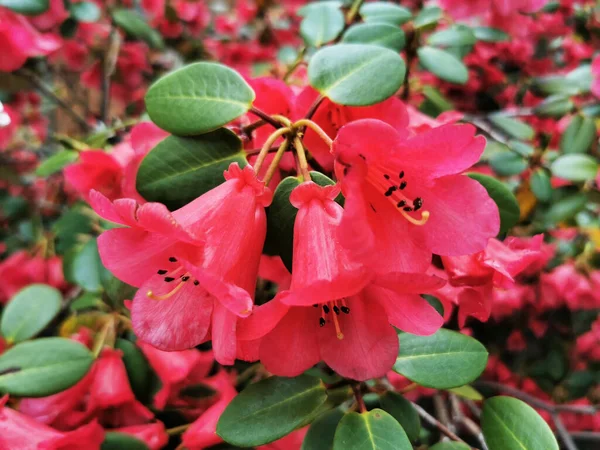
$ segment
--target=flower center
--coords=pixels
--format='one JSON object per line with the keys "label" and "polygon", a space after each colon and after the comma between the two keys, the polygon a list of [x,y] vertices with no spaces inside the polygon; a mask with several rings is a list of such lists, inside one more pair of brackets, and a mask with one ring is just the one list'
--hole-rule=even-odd
{"label": "flower center", "polygon": [[419,197],[410,200],[403,192],[409,183],[404,178],[405,174],[403,170],[396,174],[393,174],[377,164],[373,164],[368,167],[367,180],[391,202],[409,222],[420,227],[428,221],[430,215],[429,211],[423,210],[420,218],[416,218],[409,214],[419,211],[423,205],[423,199]]}
{"label": "flower center", "polygon": [[[328,302],[322,305],[321,306],[321,315],[319,319],[319,326],[324,327],[329,321],[329,317],[331,317],[335,328],[337,338],[341,340],[345,337],[341,330],[340,324],[338,318],[341,312],[345,314],[350,314],[350,308],[348,307],[344,298],[341,299]],[[314,304],[313,307],[317,308],[321,305],[318,304]]]}
{"label": "flower center", "polygon": [[[165,294],[159,295],[154,294],[153,290],[148,290],[146,294],[149,298],[159,301],[168,299],[174,295],[184,287],[186,283],[190,280],[191,276],[189,272],[183,272],[184,267],[180,265],[170,271],[165,269],[160,269],[156,272],[160,275],[164,275],[164,283],[173,283],[175,287]],[[169,257],[169,262],[172,264],[177,263],[177,259],[174,257]],[[193,285],[198,287],[200,283],[198,280],[193,280]]]}

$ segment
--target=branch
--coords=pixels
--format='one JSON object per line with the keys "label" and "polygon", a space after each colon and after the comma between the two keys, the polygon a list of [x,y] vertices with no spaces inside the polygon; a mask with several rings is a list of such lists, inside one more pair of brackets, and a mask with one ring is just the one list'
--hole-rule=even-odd
{"label": "branch", "polygon": [[578,449],[571,436],[560,418],[558,414],[553,414],[552,417],[554,422],[556,426],[557,433],[560,437],[564,444],[567,450],[578,450]]}
{"label": "branch", "polygon": [[450,395],[450,400],[452,411],[453,420],[454,420],[460,424],[472,435],[478,440],[483,450],[488,450],[481,428],[472,420],[469,417],[465,416],[461,408],[461,402],[457,396],[453,394]]}
{"label": "branch", "polygon": [[352,382],[351,387],[354,393],[354,395],[360,411],[362,413],[367,411],[367,409],[362,396],[361,387],[360,383],[353,383]]}
{"label": "branch", "polygon": [[110,89],[111,79],[116,69],[116,65],[120,47],[120,34],[113,28],[110,32],[108,49],[103,59],[102,76],[103,76],[102,83],[102,93],[101,116],[102,122],[106,124],[108,123],[110,109]]}
{"label": "branch", "polygon": [[413,402],[411,402],[417,411],[419,415],[427,422],[431,425],[435,427],[442,433],[452,440],[463,443],[467,445],[467,443],[449,429],[435,418],[429,414],[426,410],[419,405]]}
{"label": "branch", "polygon": [[281,128],[283,126],[279,122],[261,110],[257,108],[253,107],[251,107],[250,112],[254,114],[277,129]]}

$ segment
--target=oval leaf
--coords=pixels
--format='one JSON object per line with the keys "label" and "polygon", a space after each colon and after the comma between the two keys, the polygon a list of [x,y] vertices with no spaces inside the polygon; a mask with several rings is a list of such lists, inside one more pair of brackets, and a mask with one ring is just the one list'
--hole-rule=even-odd
{"label": "oval leaf", "polygon": [[401,25],[409,21],[412,17],[410,10],[401,6],[386,2],[373,2],[364,4],[360,9],[359,12],[365,22],[378,23],[385,23],[395,25]]}
{"label": "oval leaf", "polygon": [[66,166],[71,163],[77,160],[79,156],[78,152],[70,150],[63,150],[56,153],[47,159],[36,168],[35,175],[42,177],[47,177],[61,170]]}
{"label": "oval leaf", "polygon": [[87,291],[97,292],[101,290],[103,277],[110,275],[102,264],[98,251],[97,243],[96,239],[92,239],[80,248],[74,248],[65,256],[64,263],[64,273],[67,280],[82,287]]}
{"label": "oval leaf", "polygon": [[415,29],[423,28],[428,27],[438,22],[443,16],[443,12],[438,6],[433,6],[422,9],[413,22],[413,25]]}
{"label": "oval leaf", "polygon": [[36,335],[40,332],[54,319],[60,310],[62,299],[61,293],[56,289],[50,286],[41,284],[35,284],[27,287],[18,292],[10,301],[3,312],[0,324],[0,332],[9,343],[20,342]]}
{"label": "oval leaf", "polygon": [[171,133],[183,135],[192,135],[205,133],[218,128],[247,112],[255,98],[255,93],[242,77],[235,71],[227,67],[216,63],[201,62],[186,66],[169,74],[155,82],[149,89],[145,98],[147,110],[150,117],[158,126]]}
{"label": "oval leaf", "polygon": [[470,46],[476,44],[476,38],[473,31],[468,26],[458,24],[460,25],[455,25],[450,28],[433,33],[427,40],[428,44],[436,46],[448,47],[453,46]]}
{"label": "oval leaf", "polygon": [[49,0],[0,0],[0,7],[5,7],[23,15],[32,15],[32,16],[41,14],[45,12],[49,9]]}
{"label": "oval leaf", "polygon": [[421,426],[420,418],[416,410],[410,401],[409,401],[401,395],[392,391],[388,391],[380,398],[381,408],[387,412],[398,421],[406,433],[411,442],[415,442],[419,437]]}
{"label": "oval leaf", "polygon": [[311,59],[308,69],[308,75],[311,86],[336,103],[353,106],[366,106],[380,102],[392,96],[401,87],[405,74],[405,64],[401,57],[394,51],[379,46],[362,44],[339,44],[321,49]]}
{"label": "oval leaf", "polygon": [[164,47],[164,43],[159,32],[151,27],[146,19],[133,10],[123,9],[117,9],[112,12],[112,17],[116,25],[124,30],[128,34],[134,37],[142,40],[152,47],[160,49]]}
{"label": "oval leaf", "polygon": [[519,120],[501,115],[502,114],[493,114],[489,116],[490,123],[491,122],[507,134],[514,138],[522,140],[531,140],[535,135],[535,130],[527,124]]}
{"label": "oval leaf", "polygon": [[399,333],[400,345],[400,352],[393,369],[411,380],[424,386],[439,389],[448,389],[462,386],[476,379],[483,371],[487,362],[488,353],[483,345],[471,337],[445,329],[441,329],[432,336],[418,336],[405,333]]}
{"label": "oval leaf", "polygon": [[400,425],[391,415],[380,409],[375,409],[361,414],[355,412],[351,412],[345,415],[340,422],[335,433],[333,450],[363,450],[367,449],[380,450],[412,450],[412,446],[406,434]]}
{"label": "oval leaf", "polygon": [[549,226],[572,219],[577,213],[584,209],[588,201],[587,195],[583,193],[578,193],[564,198],[554,203],[546,213],[545,218],[545,224]]}
{"label": "oval leaf", "polygon": [[506,33],[496,28],[484,27],[474,27],[473,29],[476,39],[485,42],[497,42],[508,41],[511,37]]}
{"label": "oval leaf", "polygon": [[520,208],[517,200],[513,194],[504,183],[486,175],[475,173],[469,173],[468,176],[477,181],[486,189],[489,195],[498,207],[501,221],[500,232],[505,232],[517,223],[518,223],[520,215]]}
{"label": "oval leaf", "polygon": [[536,411],[528,405],[517,399],[503,396],[499,396],[485,400],[481,418],[481,427],[489,450],[560,450],[556,439],[548,425]]}
{"label": "oval leaf", "polygon": [[399,51],[403,49],[405,44],[405,35],[402,29],[392,25],[384,23],[367,23],[363,24],[358,24],[354,25],[347,30],[343,37],[342,42],[348,43],[367,44],[376,45],[388,48],[395,51]]}
{"label": "oval leaf", "polygon": [[307,44],[318,47],[335,39],[342,31],[345,25],[344,16],[339,6],[332,2],[313,3],[308,10],[300,25],[300,34]]}
{"label": "oval leaf", "polygon": [[136,182],[138,192],[147,200],[163,203],[172,210],[181,207],[218,185],[224,182],[223,172],[227,169],[231,163],[236,162],[242,167],[246,165],[246,160],[241,141],[231,130],[223,128],[195,137],[187,137],[169,136],[162,141],[147,154],[143,160],[138,171]]}
{"label": "oval leaf", "polygon": [[81,344],[73,340],[55,337],[50,338],[42,338],[18,344],[10,349],[0,356],[0,392],[23,397],[44,397],[60,392],[76,384],[89,370],[93,361],[91,352]]}
{"label": "oval leaf", "polygon": [[528,164],[526,160],[520,155],[511,151],[500,151],[490,156],[489,161],[490,165],[498,175],[505,176],[511,176],[520,174],[527,168]]}
{"label": "oval leaf", "polygon": [[305,375],[293,378],[272,377],[251,385],[233,399],[221,416],[217,426],[217,434],[230,444],[247,447],[261,445],[277,440],[304,424],[313,417],[314,412],[326,401],[327,395],[323,383],[317,378]]}
{"label": "oval leaf", "polygon": [[120,338],[116,340],[115,347],[123,352],[123,362],[125,366],[130,385],[137,399],[145,403],[151,401],[152,393],[153,383],[157,381],[157,377],[141,350],[133,343],[128,340]]}
{"label": "oval leaf", "polygon": [[588,116],[576,115],[571,120],[567,128],[561,137],[560,146],[560,150],[564,153],[586,153],[596,138],[596,126],[594,120]]}
{"label": "oval leaf", "polygon": [[457,84],[465,84],[468,80],[468,71],[465,65],[453,55],[443,50],[428,46],[424,46],[416,50],[421,64],[425,69],[439,77],[440,79]]}
{"label": "oval leaf", "polygon": [[545,117],[550,117],[559,118],[567,114],[573,110],[574,104],[570,98],[558,95],[547,98],[533,109],[533,112],[538,115]]}
{"label": "oval leaf", "polygon": [[553,190],[550,177],[543,168],[537,168],[532,174],[530,178],[530,189],[539,201],[546,202],[551,199]]}
{"label": "oval leaf", "polygon": [[470,400],[479,401],[483,400],[483,396],[475,389],[469,385],[459,387],[450,389],[448,391],[459,396]]}
{"label": "oval leaf", "polygon": [[554,176],[577,182],[582,182],[594,179],[598,171],[599,165],[597,161],[591,156],[583,154],[568,154],[560,157],[552,164],[551,169]]}
{"label": "oval leaf", "polygon": [[71,5],[69,9],[71,14],[77,21],[86,23],[90,23],[95,22],[99,20],[101,16],[101,11],[99,7],[94,3],[90,1],[86,1],[84,2],[76,3]]}
{"label": "oval leaf", "polygon": [[467,445],[460,442],[441,442],[431,447],[430,450],[472,450],[470,449],[472,448]]}
{"label": "oval leaf", "polygon": [[105,438],[99,450],[149,450],[149,447],[142,441],[130,435],[124,433],[118,432],[108,432],[105,434]]}
{"label": "oval leaf", "polygon": [[306,434],[302,444],[301,450],[331,450],[333,445],[335,432],[339,422],[344,417],[344,413],[338,408],[324,413],[315,420],[312,423]]}

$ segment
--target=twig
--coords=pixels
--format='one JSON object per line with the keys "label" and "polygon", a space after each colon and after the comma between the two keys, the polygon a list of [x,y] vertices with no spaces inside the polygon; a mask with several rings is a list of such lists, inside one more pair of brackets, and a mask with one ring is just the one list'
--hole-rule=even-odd
{"label": "twig", "polygon": [[456,395],[452,394],[450,396],[450,401],[452,412],[453,420],[460,424],[471,434],[478,440],[483,450],[488,450],[481,428],[472,420],[464,415],[461,408],[461,402]]}
{"label": "twig", "polygon": [[22,68],[14,73],[25,79],[45,96],[51,100],[64,110],[80,127],[86,131],[90,131],[94,128],[89,125],[85,119],[79,115],[65,102],[54,93],[52,89],[48,86],[34,73],[27,69]]}
{"label": "twig", "polygon": [[295,60],[292,64],[287,70],[282,79],[285,83],[293,73],[300,65],[304,63],[304,58],[306,50],[306,47],[302,47],[298,53],[298,54]]}
{"label": "twig", "polygon": [[578,450],[576,445],[568,431],[560,418],[558,414],[552,414],[553,420],[556,426],[557,433],[560,437],[564,444],[567,450]]}
{"label": "twig", "polygon": [[346,17],[346,22],[348,25],[352,23],[358,13],[360,8],[364,2],[364,0],[354,0],[354,1]]}
{"label": "twig", "polygon": [[507,393],[514,397],[522,400],[528,403],[534,407],[548,411],[552,413],[569,412],[579,414],[596,414],[600,409],[599,405],[561,405],[551,404],[538,399],[515,388],[494,382],[486,381],[478,381],[473,384],[480,387],[488,388]]}
{"label": "twig", "polygon": [[360,385],[360,383],[352,383],[351,386],[355,396],[357,404],[361,413],[367,411],[367,409],[363,399],[361,390]]}
{"label": "twig", "polygon": [[319,95],[319,96],[314,102],[309,109],[305,117],[305,118],[310,120],[316,112],[316,111],[321,104],[323,102],[325,98],[323,95]]}
{"label": "twig", "polygon": [[250,112],[251,112],[259,117],[266,122],[273,126],[273,127],[278,129],[282,127],[282,125],[277,121],[267,114],[261,110],[257,108],[253,107],[251,107]]}
{"label": "twig", "polygon": [[115,71],[120,45],[120,36],[114,27],[109,34],[109,43],[107,51],[103,59],[102,74],[103,77],[101,91],[102,89],[101,119],[104,124],[108,123],[110,108],[110,90],[111,78]]}
{"label": "twig", "polygon": [[467,443],[430,414],[423,408],[419,405],[413,402],[411,402],[417,411],[419,415],[422,418],[431,425],[435,427],[442,433],[452,440],[463,443],[467,445]]}

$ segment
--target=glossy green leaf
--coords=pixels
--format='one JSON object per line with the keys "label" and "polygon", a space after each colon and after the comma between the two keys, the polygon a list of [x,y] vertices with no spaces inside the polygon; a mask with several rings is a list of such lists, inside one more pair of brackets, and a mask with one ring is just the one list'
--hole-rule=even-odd
{"label": "glossy green leaf", "polygon": [[288,434],[297,428],[306,424],[308,420],[312,419],[315,412],[327,399],[325,387],[321,381],[317,378],[305,375],[293,378],[271,377],[249,386],[231,401],[221,416],[217,426],[217,434],[230,444],[247,447],[261,445],[274,441]]}
{"label": "glossy green leaf", "polygon": [[483,396],[475,389],[469,385],[465,385],[460,387],[449,389],[449,393],[450,392],[459,396],[470,400],[479,401],[483,400]]}
{"label": "glossy green leaf", "polygon": [[534,113],[544,117],[550,117],[559,118],[571,112],[574,107],[574,103],[570,98],[559,95],[551,96],[547,98],[534,108]]}
{"label": "glossy green leaf", "polygon": [[[267,210],[267,233],[264,252],[270,255],[279,255],[290,272],[292,271],[294,223],[298,210],[290,203],[289,198],[293,189],[300,184],[300,180],[296,177],[287,177],[279,183],[275,191],[272,203]],[[311,172],[311,177],[314,182],[322,186],[332,185],[336,183],[326,176],[318,172]],[[341,196],[335,199],[339,203],[341,200]]]}
{"label": "glossy green leaf", "polygon": [[391,391],[387,391],[380,399],[381,408],[388,413],[398,421],[406,433],[407,437],[413,442],[417,441],[419,437],[421,426],[420,418],[412,403],[401,395]]}
{"label": "glossy green leaf", "polygon": [[465,84],[468,80],[469,75],[466,66],[458,59],[453,55],[444,50],[428,46],[418,48],[417,52],[421,65],[428,71],[434,74],[441,79],[450,82],[458,84]]}
{"label": "glossy green leaf", "polygon": [[145,403],[150,401],[152,384],[156,381],[156,376],[143,353],[133,342],[122,338],[118,338],[115,344],[115,348],[123,351],[123,362],[125,366],[130,385],[137,399]]}
{"label": "glossy green leaf", "polygon": [[376,45],[388,48],[395,51],[399,51],[403,49],[405,44],[405,35],[403,30],[396,26],[384,23],[364,23],[351,26],[346,32],[343,37],[342,42],[346,43],[367,44]]}
{"label": "glossy green leaf", "polygon": [[173,210],[185,205],[207,191],[224,182],[223,172],[228,169],[230,163],[236,162],[242,167],[247,164],[240,139],[231,131],[225,128],[221,128],[212,132],[194,137],[186,137],[170,136],[162,141],[148,153],[141,163],[137,176],[137,190],[146,200],[163,203]]}
{"label": "glossy green leaf", "polygon": [[149,447],[142,441],[128,434],[123,433],[119,432],[108,432],[105,434],[105,438],[99,450],[149,450]]}
{"label": "glossy green leaf", "polygon": [[551,199],[553,190],[550,177],[547,173],[545,169],[539,168],[532,173],[530,180],[530,188],[533,193],[537,199],[543,202],[547,202]]}
{"label": "glossy green leaf", "polygon": [[443,16],[443,12],[440,7],[435,6],[427,7],[421,10],[414,20],[413,23],[414,28],[417,29],[428,27],[437,23]]}
{"label": "glossy green leaf", "polygon": [[469,173],[468,176],[477,181],[486,189],[489,195],[498,207],[501,221],[500,228],[500,232],[505,232],[512,227],[518,222],[520,215],[520,208],[518,202],[513,194],[504,183],[489,176],[476,173]]}
{"label": "glossy green leaf", "polygon": [[41,14],[45,12],[49,9],[49,0],[0,0],[0,7],[5,7],[23,15],[29,15],[33,16]]}
{"label": "glossy green leaf", "polygon": [[527,161],[520,155],[510,151],[503,152],[498,152],[489,157],[489,163],[496,173],[501,176],[511,176],[521,174],[528,166]]}
{"label": "glossy green leaf", "polygon": [[457,46],[470,46],[475,44],[477,40],[472,29],[462,24],[458,24],[446,29],[433,33],[428,37],[427,42],[429,45],[446,47]]}
{"label": "glossy green leaf", "polygon": [[0,331],[2,335],[10,343],[20,342],[36,335],[45,329],[48,324],[53,320],[60,311],[62,300],[62,295],[58,290],[50,286],[42,284],[33,284],[22,289],[12,298],[3,311],[0,326]]}
{"label": "glossy green leaf", "polygon": [[545,420],[532,408],[520,400],[511,397],[499,396],[488,399],[484,403],[481,419],[481,427],[489,450],[560,450],[554,435]]}
{"label": "glossy green leaf", "polygon": [[344,16],[339,6],[334,2],[323,2],[311,4],[300,25],[300,34],[307,44],[317,47],[334,40],[342,31],[345,25]]}
{"label": "glossy green leaf", "polygon": [[580,93],[586,93],[590,91],[593,79],[591,64],[582,64],[582,65],[571,71],[566,75],[567,80],[577,85]]}
{"label": "glossy green leaf", "polygon": [[564,198],[552,204],[552,205],[545,215],[545,222],[548,226],[572,219],[577,213],[584,209],[588,201],[588,199],[586,195],[582,193],[577,193]]}
{"label": "glossy green leaf", "polygon": [[448,389],[465,385],[476,379],[483,371],[487,362],[488,353],[483,345],[471,337],[445,329],[441,329],[432,336],[418,336],[405,333],[399,333],[400,345],[400,353],[393,368],[398,373],[423,386],[439,389]]}
{"label": "glossy green leaf", "polygon": [[571,81],[562,75],[550,75],[548,76],[534,78],[531,83],[531,88],[534,93],[545,96],[558,94],[567,95],[576,95],[581,92],[578,85],[575,81]]}
{"label": "glossy green leaf", "polygon": [[474,27],[473,29],[476,39],[485,42],[499,42],[508,41],[511,37],[506,33],[496,28],[486,27],[481,26],[479,27]]}
{"label": "glossy green leaf", "polygon": [[95,22],[99,20],[101,16],[101,11],[99,7],[94,3],[90,1],[85,1],[83,2],[71,4],[69,10],[71,14],[77,21],[86,23],[90,23]]}
{"label": "glossy green leaf", "polygon": [[493,114],[489,116],[490,122],[510,136],[517,139],[524,140],[531,140],[535,135],[535,130],[530,126],[524,122],[515,118],[507,117],[501,114]]}
{"label": "glossy green leaf", "polygon": [[142,40],[152,47],[160,49],[164,47],[164,43],[159,32],[150,26],[148,20],[143,17],[134,10],[126,9],[117,9],[112,12],[112,16],[114,23],[128,34],[134,37]]}
{"label": "glossy green leaf", "polygon": [[431,449],[428,450],[471,450],[471,447],[463,443],[459,442],[440,442],[429,448]]}
{"label": "glossy green leaf", "polygon": [[554,176],[577,182],[583,182],[594,179],[598,172],[599,166],[598,161],[590,155],[576,153],[572,154],[563,155],[553,162],[551,169]]}
{"label": "glossy green leaf", "polygon": [[592,118],[578,114],[578,115],[573,116],[567,128],[563,134],[560,141],[560,150],[564,153],[586,153],[596,138],[596,126],[595,122]]}
{"label": "glossy green leaf", "polygon": [[0,392],[22,397],[43,397],[60,392],[74,385],[87,373],[93,362],[92,355],[88,349],[78,342],[66,338],[50,337],[20,343],[8,350],[0,356]]}
{"label": "glossy green leaf", "polygon": [[347,413],[340,422],[336,430],[334,441],[333,450],[412,450],[412,446],[406,434],[398,422],[388,413],[380,409],[373,409],[373,410],[360,414],[356,412]]}
{"label": "glossy green leaf", "polygon": [[64,270],[65,278],[70,282],[78,285],[88,291],[97,292],[101,290],[103,277],[107,275],[107,271],[102,264],[99,256],[96,239],[92,239],[80,248],[75,248],[65,257],[64,264]]}
{"label": "glossy green leaf", "polygon": [[372,2],[363,4],[360,9],[359,12],[364,21],[368,23],[385,23],[399,26],[409,21],[412,17],[410,10],[404,7],[387,2]]}
{"label": "glossy green leaf", "polygon": [[184,135],[194,135],[206,133],[222,126],[247,112],[255,98],[255,93],[242,77],[235,71],[223,65],[206,62],[200,62],[183,67],[161,78],[150,87],[145,97],[147,111],[152,121],[165,130],[175,134]]}
{"label": "glossy green leaf", "polygon": [[79,153],[75,151],[69,150],[62,150],[49,157],[36,168],[35,174],[40,177],[47,177],[62,170],[66,166],[78,159]]}
{"label": "glossy green leaf", "polygon": [[344,413],[338,408],[324,413],[311,423],[302,444],[301,450],[331,450],[333,446],[335,432],[339,422],[344,417]]}
{"label": "glossy green leaf", "polygon": [[339,44],[320,49],[311,59],[308,69],[308,75],[311,86],[330,99],[335,103],[353,106],[365,106],[378,103],[392,96],[401,87],[405,74],[405,64],[400,55],[389,49],[379,46],[363,44]]}

